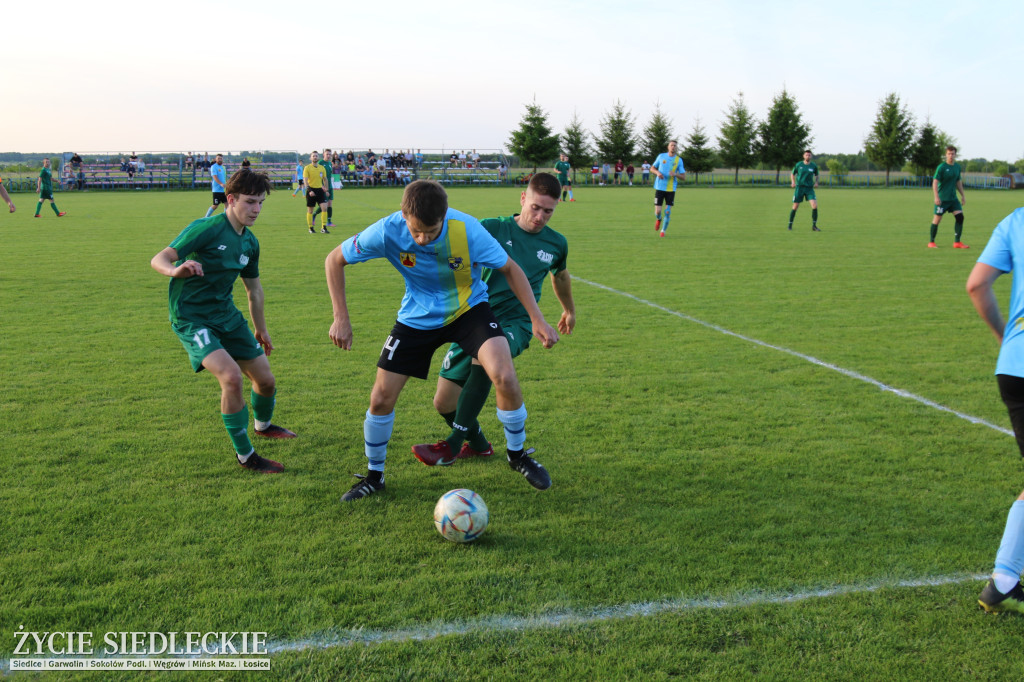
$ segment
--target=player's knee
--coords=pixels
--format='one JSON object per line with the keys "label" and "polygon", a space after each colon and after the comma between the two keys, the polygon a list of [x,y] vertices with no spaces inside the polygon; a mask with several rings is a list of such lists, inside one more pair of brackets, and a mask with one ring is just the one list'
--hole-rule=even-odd
{"label": "player's knee", "polygon": [[223,393],[226,394],[241,396],[243,388],[243,377],[240,368],[234,366],[234,368],[223,371],[218,377]]}
{"label": "player's knee", "polygon": [[264,374],[252,378],[255,391],[263,396],[273,396],[276,389],[276,381],[274,375],[268,371]]}

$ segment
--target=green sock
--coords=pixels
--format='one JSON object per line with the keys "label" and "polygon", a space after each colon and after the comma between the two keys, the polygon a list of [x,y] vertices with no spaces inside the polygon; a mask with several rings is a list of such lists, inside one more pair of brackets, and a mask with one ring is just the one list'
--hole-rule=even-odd
{"label": "green sock", "polygon": [[453,452],[457,452],[464,441],[469,440],[470,446],[477,450],[485,450],[487,446],[487,441],[482,432],[477,419],[485,404],[492,385],[487,373],[481,365],[473,364],[470,372],[459,398],[452,431],[447,440]]}
{"label": "green sock", "polygon": [[935,242],[936,237],[938,229],[938,225],[933,222],[930,226],[930,242]]}
{"label": "green sock", "polygon": [[268,424],[271,422],[276,402],[276,388],[273,396],[267,397],[259,394],[253,389],[251,392],[251,400],[253,415],[256,421]]}
{"label": "green sock", "polygon": [[42,207],[43,202],[39,201],[37,204],[36,210],[35,211],[35,215],[39,215]]}
{"label": "green sock", "polygon": [[247,407],[243,406],[242,410],[233,414],[222,414],[223,421],[228,434],[232,441],[235,451],[238,455],[245,456],[253,452],[254,449],[248,437],[247,430],[249,415]]}
{"label": "green sock", "polygon": [[961,238],[963,230],[963,214],[955,216],[955,242],[961,242]]}
{"label": "green sock", "polygon": [[59,214],[59,210],[55,203],[56,202],[51,202],[51,208],[55,214]]}
{"label": "green sock", "polygon": [[315,218],[322,213],[322,209],[318,206],[313,213],[312,216],[315,222]]}
{"label": "green sock", "polygon": [[454,422],[456,412],[455,411],[447,413],[441,413],[441,416],[447,424],[450,429]]}
{"label": "green sock", "polygon": [[332,222],[333,214],[333,208],[332,206],[328,206],[327,213],[328,222]]}
{"label": "green sock", "polygon": [[818,217],[818,209],[812,209],[812,225],[816,225]]}
{"label": "green sock", "polygon": [[795,217],[796,211],[797,210],[791,210],[789,217],[789,225],[792,226]]}

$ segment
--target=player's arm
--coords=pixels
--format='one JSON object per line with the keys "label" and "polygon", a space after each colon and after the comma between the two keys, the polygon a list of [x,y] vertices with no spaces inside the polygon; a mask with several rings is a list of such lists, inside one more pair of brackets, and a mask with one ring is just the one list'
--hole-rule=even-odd
{"label": "player's arm", "polygon": [[259,278],[243,278],[242,281],[247,293],[250,315],[254,330],[254,336],[263,348],[268,358],[273,348],[266,325],[264,310],[264,293]]}
{"label": "player's arm", "polygon": [[1004,273],[1000,270],[984,263],[977,262],[972,270],[967,281],[966,289],[976,310],[1001,344],[1003,340],[1003,334],[1005,326],[993,289],[993,285],[996,279]]}
{"label": "player's arm", "polygon": [[933,186],[932,184],[934,204],[937,206],[941,204],[938,193],[938,189],[939,183],[937,179],[933,179]]}
{"label": "player's arm", "polygon": [[966,199],[964,189],[962,181],[958,179],[956,187],[961,197],[961,204],[966,204]]}
{"label": "player's arm", "polygon": [[151,260],[151,267],[161,274],[174,278],[186,278],[194,276],[203,276],[202,264],[194,260],[187,260],[177,266],[174,264],[180,259],[177,250],[172,247],[167,247],[157,254]]}
{"label": "player's arm", "polygon": [[815,167],[814,174],[814,188],[817,188],[819,184],[819,172],[817,168],[818,167]]}
{"label": "player's arm", "polygon": [[15,204],[14,204],[5,188],[0,183],[0,197],[8,204],[10,213],[14,213],[16,210]]}
{"label": "player's arm", "polygon": [[346,301],[344,268],[347,263],[340,246],[329,252],[325,262],[326,277],[333,310],[333,320],[329,333],[331,340],[337,347],[347,350],[351,349],[353,337],[353,333]]}
{"label": "player's arm", "polygon": [[571,335],[576,322],[576,314],[574,301],[571,288],[571,277],[566,269],[552,275],[551,281],[554,294],[561,306],[563,311],[557,326],[558,331],[562,334]]}
{"label": "player's arm", "polygon": [[550,348],[559,340],[558,332],[547,323],[534,298],[533,291],[522,269],[509,257],[503,267],[495,268],[505,276],[511,290],[530,316],[534,336],[541,340],[542,344],[545,348]]}

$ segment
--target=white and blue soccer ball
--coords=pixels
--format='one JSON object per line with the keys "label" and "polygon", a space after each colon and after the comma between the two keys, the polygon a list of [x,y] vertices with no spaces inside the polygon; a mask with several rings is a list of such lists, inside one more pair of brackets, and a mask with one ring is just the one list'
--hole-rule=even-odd
{"label": "white and blue soccer ball", "polygon": [[444,494],[438,501],[434,510],[434,524],[439,533],[445,538],[451,541],[461,543],[471,542],[483,534],[488,524],[489,518],[488,508],[481,497],[470,489],[455,489]]}

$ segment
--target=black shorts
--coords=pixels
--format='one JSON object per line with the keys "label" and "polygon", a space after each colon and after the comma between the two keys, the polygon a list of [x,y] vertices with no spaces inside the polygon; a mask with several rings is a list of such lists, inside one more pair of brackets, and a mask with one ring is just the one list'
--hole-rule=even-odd
{"label": "black shorts", "polygon": [[[327,202],[325,191],[321,188],[308,188],[306,192],[306,207],[313,207]],[[311,192],[313,196],[309,196]]]}
{"label": "black shorts", "polygon": [[213,206],[217,206],[221,204],[227,204],[225,192],[213,192],[212,195]]}
{"label": "black shorts", "polygon": [[1017,444],[1022,457],[1024,457],[1024,378],[1002,374],[997,374],[996,376],[1002,400],[1007,407]]}
{"label": "black shorts", "polygon": [[674,200],[675,192],[672,192],[655,189],[655,205],[660,206],[662,205],[663,201],[669,206],[674,206]]}
{"label": "black shorts", "polygon": [[396,322],[382,350],[377,365],[381,369],[401,375],[424,379],[428,377],[432,356],[440,346],[455,342],[475,359],[480,348],[489,338],[505,336],[487,301],[475,306],[451,323],[435,330],[421,330]]}

